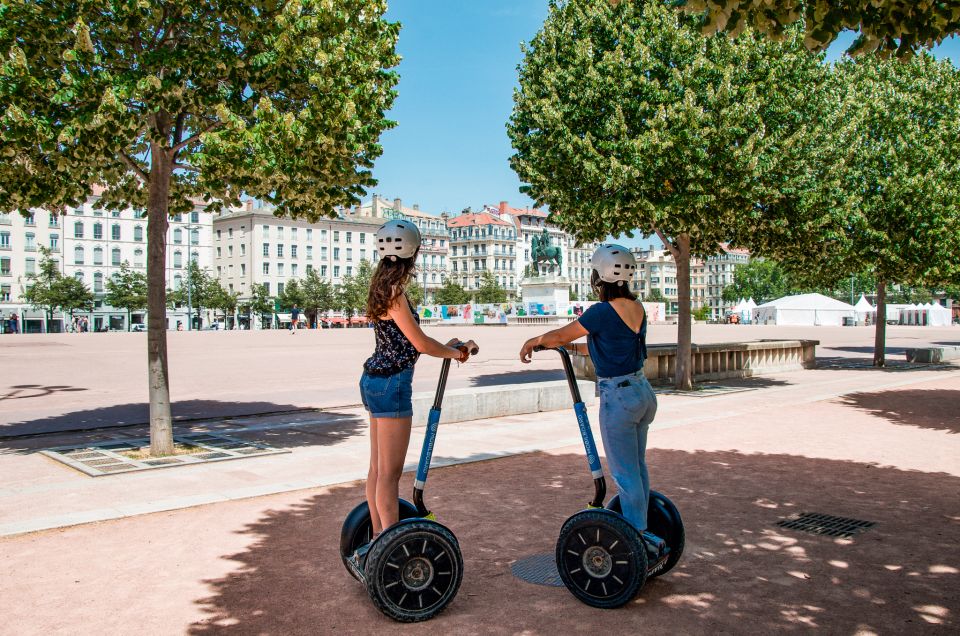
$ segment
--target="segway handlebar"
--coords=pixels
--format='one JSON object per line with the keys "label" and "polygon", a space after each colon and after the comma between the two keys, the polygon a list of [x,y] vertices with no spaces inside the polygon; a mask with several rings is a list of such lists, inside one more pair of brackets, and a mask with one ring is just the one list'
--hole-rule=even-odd
{"label": "segway handlebar", "polygon": [[574,407],[591,474],[594,480],[595,494],[589,505],[593,508],[603,508],[606,491],[605,479],[584,403],[582,399],[577,381],[569,354],[563,346],[552,348],[540,346],[535,346],[534,353],[551,349],[560,354],[569,388],[574,402]]}
{"label": "segway handlebar", "polygon": [[[428,474],[439,424],[442,401],[452,359],[446,357],[442,363],[440,375],[434,401],[428,417],[427,427],[416,477],[414,484],[413,502],[417,509],[419,516],[426,517],[430,514],[423,501],[423,492]],[[479,351],[478,345],[474,344],[468,348],[467,343],[460,342],[452,346],[475,356]]]}

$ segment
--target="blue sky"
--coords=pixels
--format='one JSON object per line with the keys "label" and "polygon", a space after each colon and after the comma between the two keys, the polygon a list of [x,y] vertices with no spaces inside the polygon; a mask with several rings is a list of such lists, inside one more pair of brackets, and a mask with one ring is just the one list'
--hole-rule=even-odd
{"label": "blue sky", "polygon": [[[520,42],[532,39],[547,15],[547,0],[483,0],[479,2],[451,2],[447,0],[391,0],[387,18],[403,24],[397,49],[401,55],[399,95],[389,116],[399,125],[382,136],[384,153],[376,162],[374,173],[380,184],[372,190],[388,199],[401,198],[406,206],[417,202],[424,211],[438,214],[505,200],[519,208],[532,202],[517,190],[521,184],[507,163],[512,151],[504,128],[512,108],[512,93],[516,83],[516,68],[521,59]],[[947,55],[960,67],[960,40],[953,38],[935,51],[938,56]],[[843,33],[830,51],[829,58],[837,58],[854,37]],[[633,240],[630,244],[647,244],[650,240]]]}

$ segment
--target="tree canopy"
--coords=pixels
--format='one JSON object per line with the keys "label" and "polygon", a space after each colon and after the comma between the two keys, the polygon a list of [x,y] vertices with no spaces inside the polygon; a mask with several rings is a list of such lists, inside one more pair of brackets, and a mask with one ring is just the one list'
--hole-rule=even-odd
{"label": "tree canopy", "polygon": [[921,48],[928,48],[960,32],[960,3],[951,1],[885,0],[671,0],[686,11],[704,16],[703,33],[708,34],[725,31],[735,36],[748,27],[776,38],[784,38],[791,25],[801,21],[805,27],[805,45],[813,51],[824,51],[843,30],[857,31],[859,35],[847,52],[853,55],[876,52],[882,56],[908,57]]}
{"label": "tree canopy", "polygon": [[147,280],[145,274],[134,270],[129,267],[129,263],[125,261],[117,272],[108,279],[106,283],[107,293],[103,300],[108,306],[126,310],[128,316],[127,325],[130,329],[130,322],[129,318],[130,312],[145,309],[147,305]]}
{"label": "tree canopy", "polygon": [[450,278],[448,278],[440,289],[438,289],[434,295],[434,303],[441,305],[453,305],[466,304],[470,299],[469,293],[460,285]]}
{"label": "tree canopy", "polygon": [[501,303],[506,302],[507,298],[506,290],[498,283],[495,276],[490,271],[484,271],[481,276],[481,281],[480,286],[474,293],[474,299],[476,303]]}
{"label": "tree canopy", "polygon": [[39,272],[27,276],[26,286],[23,292],[23,299],[32,306],[44,310],[49,322],[56,311],[70,312],[81,310],[88,311],[92,309],[94,302],[93,294],[82,282],[72,277],[66,277],[61,274],[57,261],[53,259],[49,249],[41,247],[41,260],[39,264]]}

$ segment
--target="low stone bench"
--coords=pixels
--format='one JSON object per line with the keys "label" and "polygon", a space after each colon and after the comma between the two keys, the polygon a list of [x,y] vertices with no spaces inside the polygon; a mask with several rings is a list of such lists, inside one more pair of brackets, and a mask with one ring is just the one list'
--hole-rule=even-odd
{"label": "low stone bench", "polygon": [[546,315],[542,316],[508,316],[507,320],[509,325],[564,325],[578,318],[577,316],[569,316]]}
{"label": "low stone bench", "polygon": [[[448,389],[444,395],[441,413],[441,423],[448,423],[557,410],[572,409],[573,402],[566,380],[455,389]],[[413,394],[413,425],[425,425],[435,395],[434,391]],[[588,406],[596,402],[594,382],[578,381],[582,398]]]}
{"label": "low stone bench", "polygon": [[[718,343],[703,345],[692,344],[692,373],[694,382],[748,377],[764,374],[812,368],[816,366],[816,346],[820,342],[813,340],[760,340],[748,342]],[[648,345],[648,357],[644,366],[644,375],[653,383],[671,383],[675,376],[677,344],[673,344]],[[568,346],[577,377],[596,381],[596,372],[585,343],[576,343]]]}
{"label": "low stone bench", "polygon": [[939,347],[911,348],[904,349],[907,362],[916,363],[939,363],[951,360],[960,359],[960,346],[943,346]]}

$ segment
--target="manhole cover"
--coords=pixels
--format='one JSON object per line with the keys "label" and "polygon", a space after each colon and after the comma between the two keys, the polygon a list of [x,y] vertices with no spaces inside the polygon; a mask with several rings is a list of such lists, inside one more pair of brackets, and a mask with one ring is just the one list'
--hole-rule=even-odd
{"label": "manhole cover", "polygon": [[778,526],[789,529],[797,530],[813,534],[826,536],[847,538],[863,532],[874,526],[875,522],[835,516],[819,513],[803,513],[798,516],[777,522]]}
{"label": "manhole cover", "polygon": [[563,587],[563,583],[560,577],[556,565],[554,553],[543,553],[521,558],[512,564],[511,569],[513,575],[527,582],[540,585],[556,587]]}

